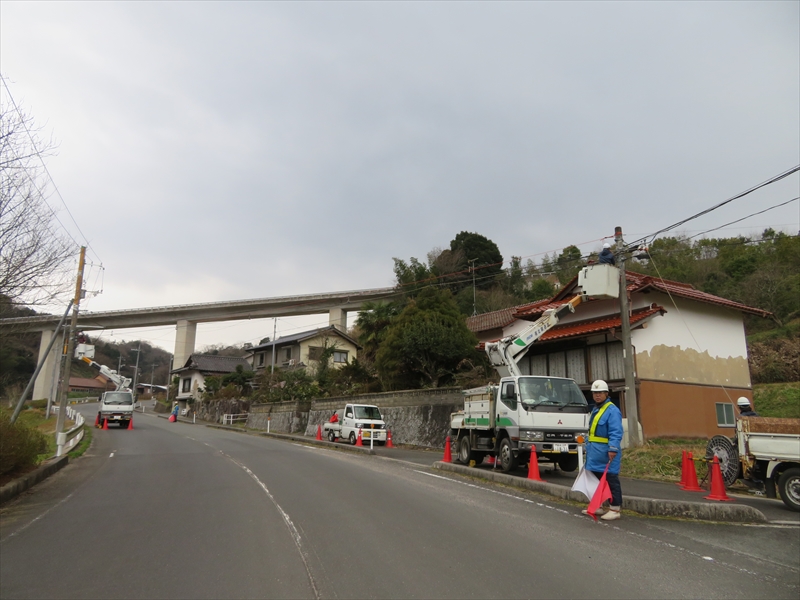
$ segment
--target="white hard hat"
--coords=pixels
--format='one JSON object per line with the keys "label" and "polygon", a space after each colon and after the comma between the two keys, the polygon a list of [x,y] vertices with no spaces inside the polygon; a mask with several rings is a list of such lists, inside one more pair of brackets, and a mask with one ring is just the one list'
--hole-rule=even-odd
{"label": "white hard hat", "polygon": [[744,397],[739,397],[737,401],[737,405],[740,406],[748,406],[752,403],[751,402],[748,398]]}
{"label": "white hard hat", "polygon": [[609,249],[611,247],[609,243],[607,242],[603,244],[603,248],[605,249]]}
{"label": "white hard hat", "polygon": [[603,380],[597,380],[592,383],[591,390],[593,392],[608,392],[609,390],[607,383]]}

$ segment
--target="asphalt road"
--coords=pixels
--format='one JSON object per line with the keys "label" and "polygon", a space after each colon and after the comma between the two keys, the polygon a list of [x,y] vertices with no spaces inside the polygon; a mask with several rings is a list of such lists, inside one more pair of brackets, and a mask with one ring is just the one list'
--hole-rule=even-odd
{"label": "asphalt road", "polygon": [[580,516],[580,507],[558,503],[522,491],[500,488],[437,473],[419,464],[359,455],[181,423],[137,415],[134,430],[97,430],[89,454],[0,510],[0,597],[5,598],[595,598],[796,598],[800,592],[800,529],[793,527],[753,527],[628,518],[609,525]]}

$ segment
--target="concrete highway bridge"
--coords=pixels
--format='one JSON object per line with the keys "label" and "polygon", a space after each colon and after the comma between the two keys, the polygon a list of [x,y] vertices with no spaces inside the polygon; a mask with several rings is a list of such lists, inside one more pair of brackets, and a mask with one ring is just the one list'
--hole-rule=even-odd
{"label": "concrete highway bridge", "polygon": [[[397,295],[395,288],[372,289],[270,298],[193,304],[99,312],[87,312],[78,314],[78,328],[104,329],[121,329],[173,325],[177,328],[173,364],[176,368],[183,365],[194,350],[198,323],[321,314],[328,313],[331,325],[345,330],[348,312],[358,311],[365,302],[388,299]],[[43,359],[48,346],[56,331],[61,315],[39,315],[31,317],[0,319],[0,330],[19,332],[41,332],[39,362]],[[54,344],[34,385],[33,399],[49,398],[58,362],[57,358],[63,344]]]}

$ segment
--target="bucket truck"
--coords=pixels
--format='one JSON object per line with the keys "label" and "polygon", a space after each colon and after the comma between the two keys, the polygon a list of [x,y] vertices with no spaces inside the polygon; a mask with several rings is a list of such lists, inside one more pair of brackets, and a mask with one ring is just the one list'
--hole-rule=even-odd
{"label": "bucket truck", "polygon": [[105,377],[116,385],[116,389],[112,391],[107,391],[103,393],[100,400],[99,421],[102,422],[107,419],[109,423],[116,422],[122,428],[127,428],[132,418],[134,407],[134,396],[130,387],[131,379],[123,376],[103,365],[97,363],[86,356],[82,356],[81,360],[97,370]]}
{"label": "bucket truck", "polygon": [[465,464],[479,464],[486,455],[496,456],[501,470],[508,472],[529,461],[532,452],[536,452],[538,459],[555,463],[565,472],[578,469],[578,446],[584,443],[590,409],[582,392],[574,380],[560,377],[523,375],[518,364],[530,347],[565,316],[574,313],[577,306],[590,298],[617,298],[619,293],[619,271],[615,266],[602,264],[585,267],[579,274],[578,283],[581,292],[560,306],[546,310],[540,318],[518,333],[485,344],[485,350],[492,365],[501,376],[500,382],[464,391],[464,408],[451,415],[450,435],[459,461]]}

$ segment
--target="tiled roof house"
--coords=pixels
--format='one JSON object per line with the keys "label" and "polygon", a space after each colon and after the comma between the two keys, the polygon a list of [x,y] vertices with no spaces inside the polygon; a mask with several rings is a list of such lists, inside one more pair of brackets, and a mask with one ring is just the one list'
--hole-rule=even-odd
{"label": "tiled roof house", "polygon": [[[689,437],[708,437],[718,434],[730,435],[735,422],[735,401],[740,396],[752,397],[743,314],[769,317],[770,313],[700,291],[690,285],[647,276],[629,271],[626,278],[631,310],[631,324],[640,422],[646,437],[684,436]],[[592,300],[579,306],[539,340],[518,363],[524,374],[567,376],[574,379],[585,391],[596,378],[607,380],[612,390],[612,398],[624,412],[624,382],[622,346],[620,338],[621,319],[618,300]],[[481,342],[492,341],[518,332],[541,316],[545,310],[561,305],[575,295],[577,276],[550,299],[467,318],[467,324]]]}

